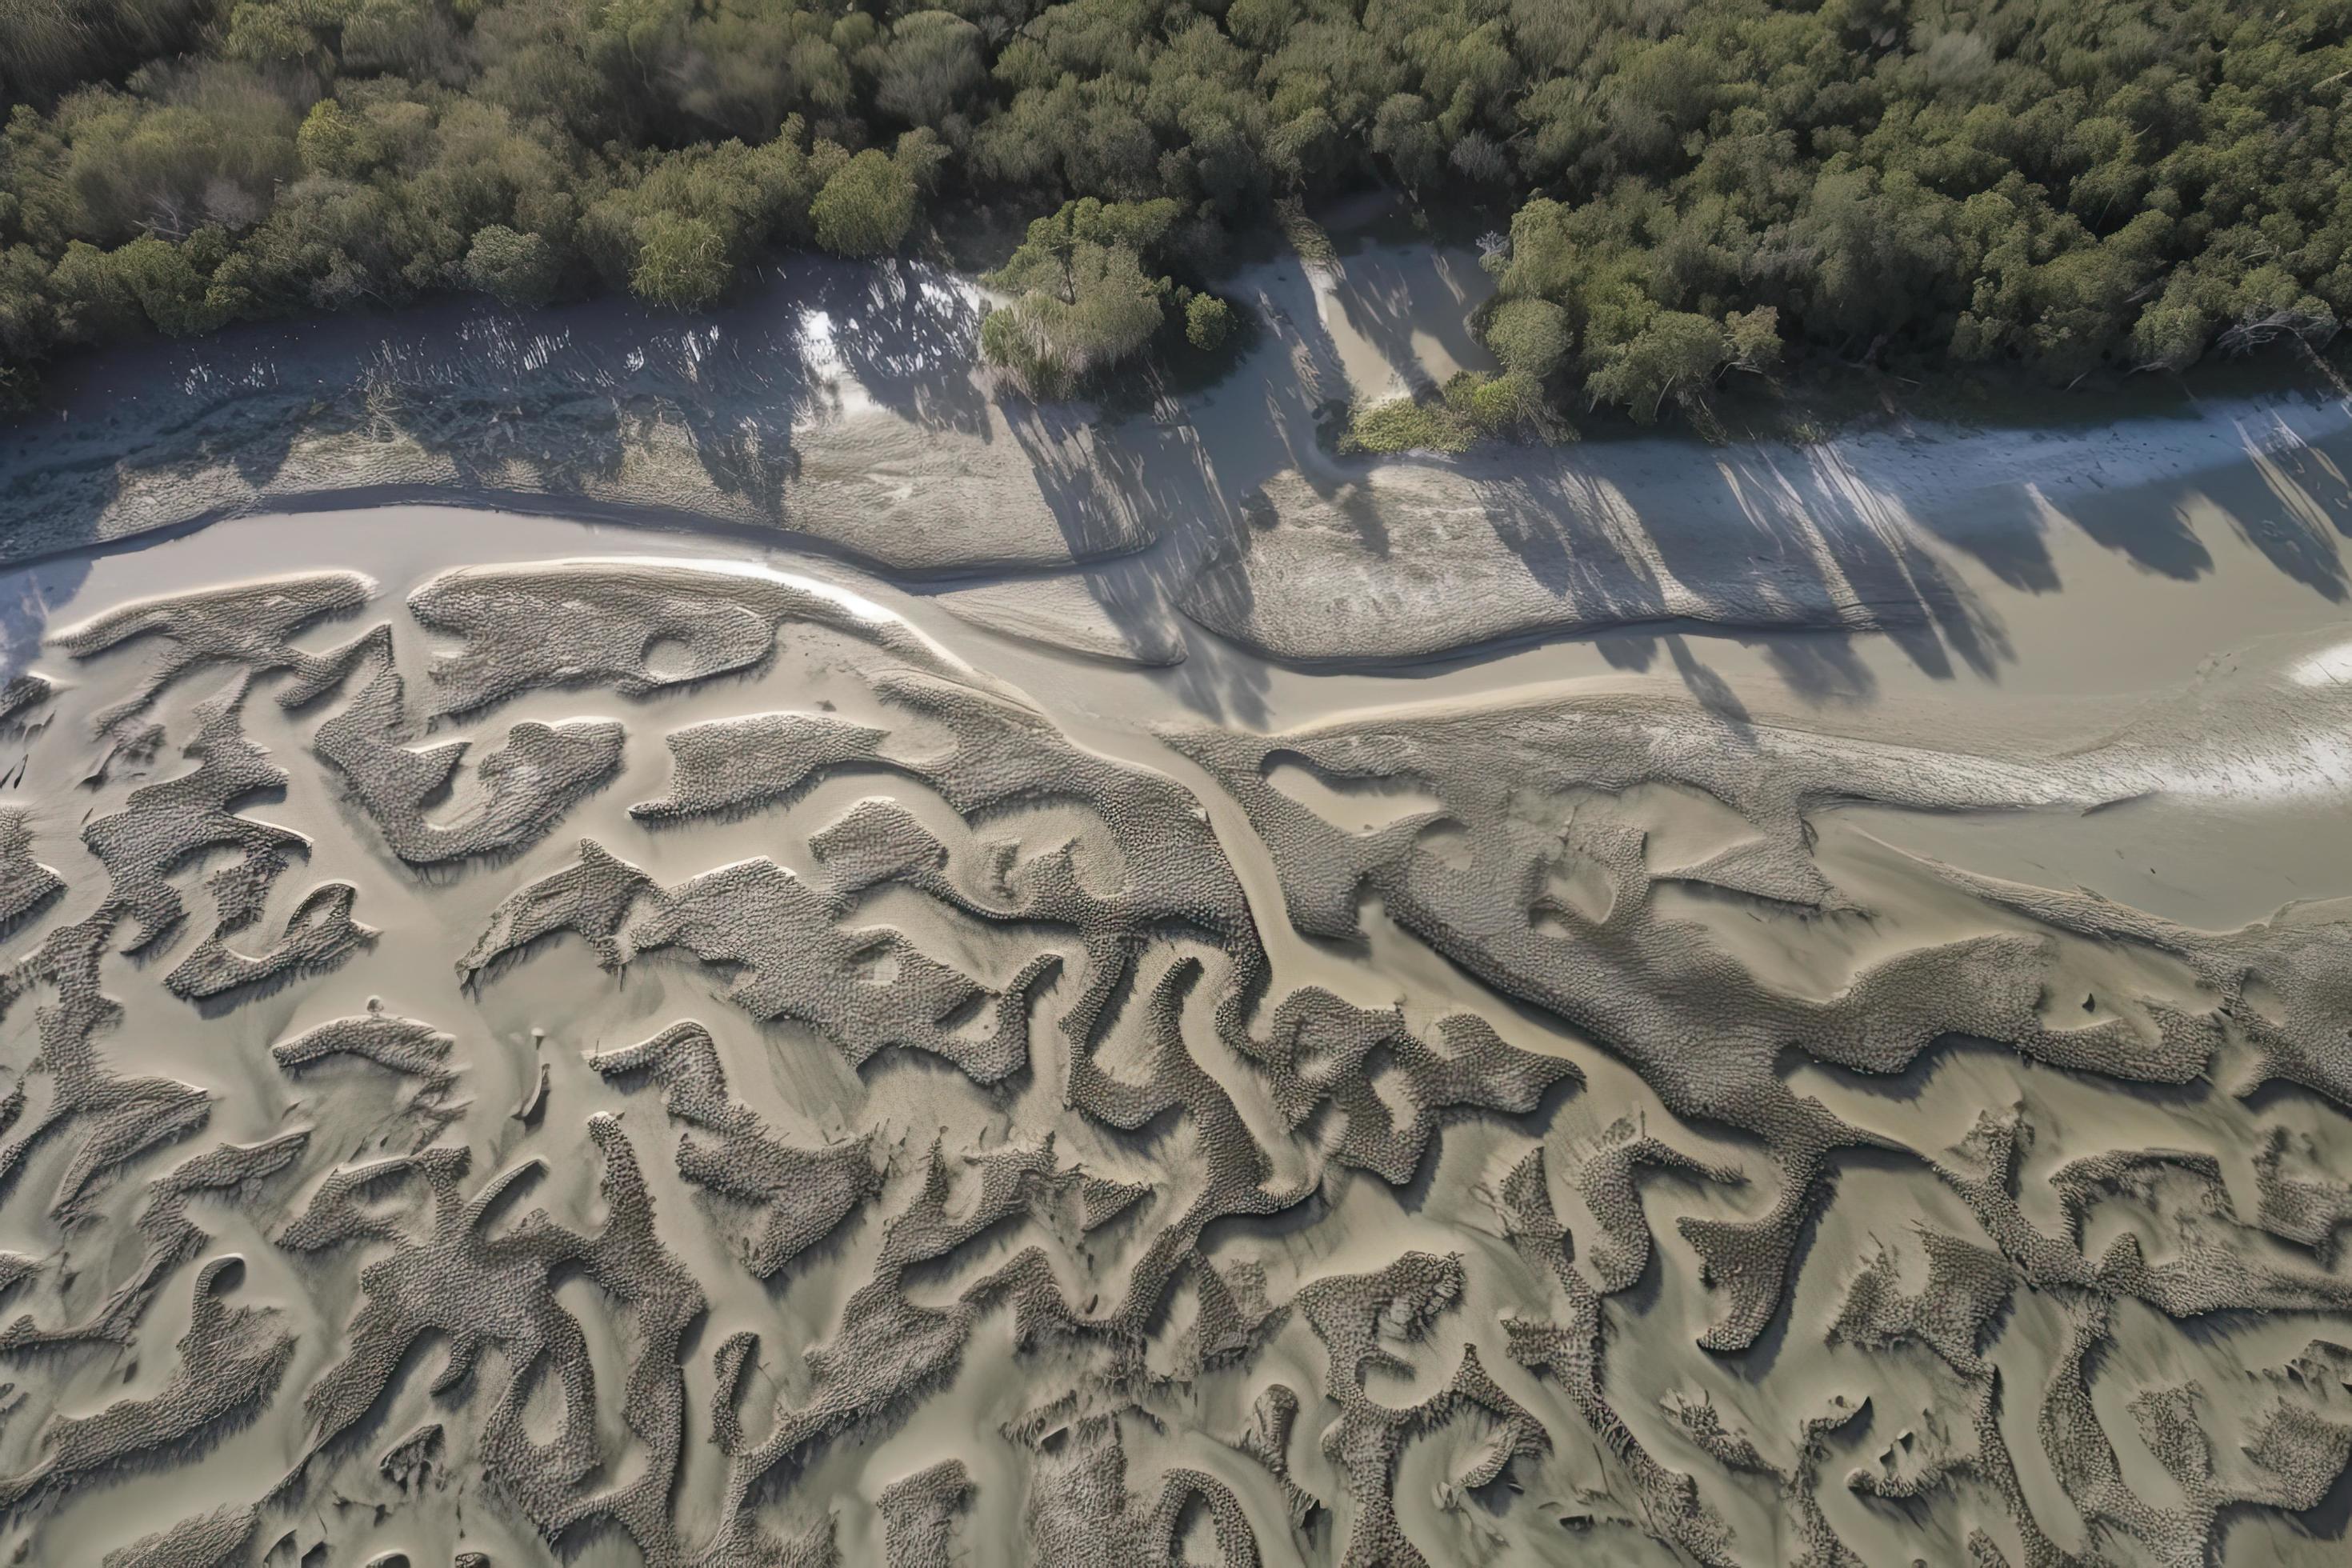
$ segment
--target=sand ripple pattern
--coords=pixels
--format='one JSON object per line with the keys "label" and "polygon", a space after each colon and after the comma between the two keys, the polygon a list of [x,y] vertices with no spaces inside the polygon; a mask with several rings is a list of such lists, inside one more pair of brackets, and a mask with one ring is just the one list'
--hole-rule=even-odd
{"label": "sand ripple pattern", "polygon": [[111,609],[65,631],[0,700],[21,784],[0,814],[0,1532],[19,1561],[134,1564],[1053,1565],[1569,1563],[2091,1564],[2340,1560],[2352,1436],[2352,1283],[2336,1242],[2352,1217],[2352,906],[2302,904],[2240,931],[2200,931],[2094,897],[1970,876],[1885,849],[1858,877],[1822,836],[1838,808],[2071,813],[2304,764],[2255,754],[2273,703],[2340,733],[2336,689],[2196,694],[2064,755],[1990,758],[1854,740],[1657,700],[1604,698],[1341,722],[1286,734],[1168,730],[1157,768],[1085,747],[1027,699],[856,595],[761,568],[586,561],[449,570],[402,595],[349,571],[219,585]]}

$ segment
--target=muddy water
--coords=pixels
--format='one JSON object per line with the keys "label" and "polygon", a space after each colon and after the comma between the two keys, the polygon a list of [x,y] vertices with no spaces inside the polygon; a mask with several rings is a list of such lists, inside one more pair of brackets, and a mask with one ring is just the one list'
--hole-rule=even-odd
{"label": "muddy water", "polygon": [[[1724,633],[1675,624],[1378,668],[1286,665],[1165,618],[1181,659],[1146,667],[992,630],[959,609],[972,583],[897,584],[828,557],[555,519],[418,506],[221,521],[203,532],[20,573],[0,595],[15,606],[10,672],[49,677],[58,689],[9,744],[30,855],[65,885],[7,938],[8,962],[29,961],[61,927],[107,927],[99,989],[121,1005],[89,1041],[113,1079],[163,1079],[205,1096],[196,1125],[156,1133],[98,1103],[49,1122],[64,989],[37,964],[16,971],[0,1047],[27,1107],[1,1138],[0,1248],[26,1261],[6,1310],[68,1342],[12,1351],[1,1525],[28,1562],[2036,1561],[2038,1543],[2122,1560],[2324,1563],[2344,1552],[2348,1367],[2288,1375],[2311,1340],[2342,1339],[2352,1283],[2331,1244],[2352,1217],[2352,1147],[2317,1033],[2294,1037],[2318,1064],[2280,1078],[2262,1022],[2329,1028],[2352,993],[2341,946],[2292,958],[2251,938],[2221,963],[2200,935],[2351,897],[2341,602],[2279,566],[2276,542],[2210,494],[2241,481],[2307,497],[2306,481],[2249,465],[2121,509],[2180,531],[2203,553],[2194,573],[2167,574],[2069,514],[2038,531],[2033,570],[1962,542],[1934,544],[1980,660],[1876,633]],[[1666,1016],[1579,1002],[1583,949],[1622,960],[1694,1018],[1733,973],[1790,1008],[1975,1017],[1966,999],[1871,990],[1869,977],[1937,949],[2005,940],[2032,977],[2012,1038],[1938,1033],[1915,1060],[1830,1060],[1790,1035],[1766,1081],[1827,1117],[1833,1137],[1788,1256],[1785,1282],[1750,1342],[1711,1352],[1697,1342],[1726,1319],[1727,1283],[1685,1227],[1706,1220],[1769,1224],[1807,1184],[1780,1121],[1691,1111],[1738,1019],[1667,1053],[1599,1021]],[[487,709],[425,725],[429,672],[487,637],[422,624],[408,596],[452,568],[624,561],[730,583],[821,584],[848,622],[783,616],[772,651],[698,682],[692,616],[636,648],[641,680],[560,668]],[[225,808],[308,841],[227,945],[262,953],[306,895],[341,881],[373,939],[329,961],[192,1005],[163,974],[224,919],[207,879],[238,862],[225,841],[160,868],[189,913],[151,952],[111,910],[121,880],[81,836],[195,763],[189,740],[236,684],[238,726],[285,779]],[[803,886],[830,886],[828,831],[878,800],[943,846],[936,879],[898,873],[841,891],[855,954],[760,951],[775,916],[724,905],[709,954],[656,945],[606,965],[582,930],[559,930],[468,982],[454,967],[514,894],[580,861],[584,840],[649,879],[635,921],[707,871],[772,860]],[[466,741],[457,771],[418,808],[429,824],[469,821],[519,727],[616,721],[620,760],[496,850],[422,868],[390,851],[379,811],[320,749],[369,678],[355,665],[289,710],[286,649],[319,658],[389,626],[388,663],[405,681],[400,744]],[[356,569],[373,591],[355,612],[188,670],[128,728],[97,721],[186,624],[79,659],[43,641],[142,598]],[[889,738],[765,801],[649,825],[628,807],[673,794],[681,766],[664,741],[697,724],[778,712],[870,728]],[[755,1114],[759,1138],[802,1152],[863,1138],[874,1189],[768,1279],[746,1266],[765,1215],[794,1213],[809,1182],[748,1184],[750,1144],[723,1144],[725,1115]],[[1040,870],[1067,852],[1078,886],[1101,901],[1162,892],[1158,829],[1196,806],[1250,927],[1047,912]],[[1072,748],[1049,782],[973,805],[946,759],[986,750],[882,678],[920,664]],[[1705,779],[1862,759],[1799,798],[1795,850],[1835,895],[1811,908],[1710,879],[1778,820]],[[982,999],[938,1032],[858,1064],[817,1021],[825,999],[934,963]],[[299,1131],[286,1168],[185,1205],[193,1235],[117,1331],[86,1331],[142,1274],[159,1185],[187,1161]],[[1639,714],[1643,768],[1509,796],[1507,742],[1555,723],[1564,747]],[[450,1036],[452,1079],[358,1053],[290,1069],[271,1047],[370,1009]],[[1395,1009],[1411,1043],[1268,1066],[1285,998],[1319,987],[1363,1018]],[[590,1060],[690,1018],[710,1031],[731,1112]],[[251,1311],[221,1334],[284,1360],[219,1412],[191,1336],[198,1271],[234,1254],[219,1300]],[[291,1246],[298,1221],[356,1166],[464,1150],[467,1171],[432,1195],[384,1177],[341,1242]],[[615,1118],[642,1180],[669,1295],[588,1245],[630,1212],[588,1128]],[[982,1082],[952,1056],[1041,952],[1060,957],[1028,1005],[1026,1065]],[[1589,1402],[1505,1322],[1582,1321],[1559,1269],[1582,1270],[1601,1375]],[[2006,1284],[1980,1321],[1937,1329],[1956,1287],[1929,1272],[1927,1237],[1975,1247]],[[1206,727],[1278,739],[1247,794],[1177,733]],[[1318,868],[1360,857],[1345,935],[1299,929]],[[988,1161],[1034,1157],[1018,1203],[933,1250],[908,1240],[985,1211]],[[1992,1182],[2023,1232],[1969,1197],[1987,1112],[2023,1130]],[[392,1346],[360,1415],[322,1438],[321,1389]],[[2086,931],[2081,910],[2031,905],[2001,890],[2082,890],[2158,924]],[[1573,1245],[1549,1250],[1511,1187],[1530,1151]],[[1113,820],[1111,779],[1171,779],[1161,822]],[[1645,1134],[1668,1152],[1635,1164],[1630,1222],[1607,1197],[1608,1151]],[[1080,1023],[1085,980],[1112,946],[1134,957],[1108,1013]],[[1428,1064],[1482,1024],[1490,1082],[1454,1083]],[[1088,1226],[1080,1174],[1150,1188],[1131,1209]],[[2204,1020],[2202,1068],[2159,1073],[2167,1020]],[[520,1193],[439,1231],[436,1205],[522,1172]],[[1360,1152],[1374,1122],[1427,1124],[1402,1171]],[[767,964],[803,1011],[758,1016],[737,990]],[[2063,804],[2000,803],[1990,781],[2042,771]],[[2053,1058],[2061,1032],[2119,1030],[2121,1055]],[[1163,1033],[1149,998],[1190,960],[1202,966]],[[1242,1441],[1278,1384],[1297,1402],[1286,1433]],[[1595,1245],[1648,1237],[1650,1261],[1612,1279]],[[815,1408],[841,1416],[780,1454],[746,1458]],[[59,1213],[76,1158],[109,1152],[91,1197]],[[518,1263],[515,1238],[556,1226],[582,1241]],[[755,1334],[740,1387],[722,1390],[719,1351]],[[1162,1255],[1166,1285],[1126,1319],[1119,1304]],[[694,1299],[676,1342],[648,1336],[679,1291]],[[1118,1113],[1080,1079],[1103,1074],[1141,1100]],[[1498,874],[1491,842],[1523,848],[1527,881]],[[1919,1495],[1890,1499],[1852,1478],[1905,1478]],[[1116,628],[1134,600],[1106,591],[1093,607]],[[866,627],[911,627],[924,643],[884,647]],[[1544,1085],[1522,1103],[1494,1088],[1515,1073]],[[932,1501],[904,1484],[961,1467]]]}

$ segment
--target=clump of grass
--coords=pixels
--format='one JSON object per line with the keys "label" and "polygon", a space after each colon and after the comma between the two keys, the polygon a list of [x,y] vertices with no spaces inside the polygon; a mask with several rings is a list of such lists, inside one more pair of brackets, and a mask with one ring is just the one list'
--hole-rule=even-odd
{"label": "clump of grass", "polygon": [[1337,446],[1342,454],[1392,455],[1412,450],[1458,456],[1484,440],[1496,438],[1572,439],[1575,434],[1549,409],[1535,379],[1521,373],[1461,372],[1440,390],[1360,405],[1353,410]]}
{"label": "clump of grass", "polygon": [[1385,455],[1418,450],[1454,455],[1468,450],[1479,437],[1479,433],[1466,417],[1439,400],[1423,401],[1407,395],[1358,406],[1338,445],[1341,453]]}

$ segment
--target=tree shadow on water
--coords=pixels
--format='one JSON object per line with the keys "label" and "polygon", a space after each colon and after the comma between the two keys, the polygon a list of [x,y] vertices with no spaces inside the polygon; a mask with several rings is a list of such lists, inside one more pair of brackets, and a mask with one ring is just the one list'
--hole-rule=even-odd
{"label": "tree shadow on water", "polygon": [[[2048,542],[2051,531],[2072,526],[2095,543],[2150,574],[2182,583],[2196,582],[2216,570],[2215,536],[2200,529],[2218,524],[2263,556],[2277,571],[2336,604],[2352,595],[2338,539],[2352,537],[2352,489],[2345,479],[2352,445],[2333,407],[2320,406],[2316,420],[2292,400],[2273,397],[2232,414],[2210,412],[2187,430],[2167,426],[2117,428],[2106,451],[2054,447],[2046,459],[2012,434],[1988,456],[2011,459],[2010,466],[1957,499],[1921,510],[1920,521],[1935,536],[1973,556],[2006,585],[2036,594],[2063,587]],[[2032,472],[2039,459],[2047,483]]]}
{"label": "tree shadow on water", "polygon": [[891,259],[868,266],[837,262],[821,268],[803,299],[805,309],[824,318],[832,353],[875,403],[928,429],[954,430],[987,439],[991,430],[986,396],[971,374],[982,304],[970,288],[927,267]]}
{"label": "tree shadow on water", "polygon": [[1437,378],[1424,361],[1416,339],[1431,339],[1452,364],[1473,370],[1494,370],[1494,357],[1470,334],[1470,315],[1493,293],[1493,284],[1469,253],[1416,247],[1376,246],[1345,256],[1331,293],[1349,329],[1378,353],[1399,382],[1408,387],[1425,386]]}
{"label": "tree shadow on water", "polygon": [[[1109,626],[1134,647],[1189,641],[1180,605],[1200,583],[1200,568],[1217,540],[1255,525],[1246,500],[1229,496],[1197,430],[1188,421],[1130,417],[1106,424],[1092,407],[1005,403],[1005,418],[1077,563],[1071,571]],[[1247,724],[1264,722],[1268,674],[1262,665],[1221,646],[1196,649],[1163,676],[1192,707],[1210,718]],[[1236,573],[1216,577],[1219,592],[1247,595],[1247,581]],[[1133,546],[1114,553],[1113,529],[1123,530]],[[1246,598],[1225,607],[1246,616]]]}
{"label": "tree shadow on water", "polygon": [[[1922,542],[1917,528],[1900,510],[1832,458],[1813,451],[1752,447],[1670,449],[1666,442],[1636,455],[1623,447],[1590,460],[1572,450],[1549,464],[1523,463],[1475,487],[1496,537],[1519,560],[1534,582],[1562,603],[1562,623],[1582,628],[1638,628],[1647,623],[1681,623],[1717,635],[1767,635],[1781,673],[1801,694],[1847,700],[1868,691],[1869,676],[1853,649],[1857,636],[1885,636],[1925,672],[1949,679],[1961,665],[1989,679],[2012,655],[1996,620]],[[1652,652],[1638,637],[1610,629],[1604,657],[1624,668],[1647,668]],[[1684,659],[1676,664],[1701,700],[1717,700]],[[1663,454],[1674,459],[1665,472],[1645,466]]]}
{"label": "tree shadow on water", "polygon": [[2344,603],[2352,591],[2338,539],[2352,538],[2352,485],[2347,485],[2344,470],[2325,447],[2306,442],[2280,420],[2238,422],[2246,460],[2200,475],[2200,494],[2226,518],[2234,532],[2284,574],[2335,604]]}

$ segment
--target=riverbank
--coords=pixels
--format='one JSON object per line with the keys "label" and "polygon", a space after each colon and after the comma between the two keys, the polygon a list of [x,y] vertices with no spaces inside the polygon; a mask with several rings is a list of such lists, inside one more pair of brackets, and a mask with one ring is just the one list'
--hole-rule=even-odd
{"label": "riverbank", "polygon": [[[1286,662],[1394,663],[1542,635],[1606,636],[1671,624],[1895,637],[1927,658],[1980,667],[2000,659],[1973,606],[1988,595],[2054,593],[2078,533],[2132,571],[2195,582],[2239,543],[2329,604],[2346,596],[2352,419],[2329,388],[2220,383],[2227,392],[2108,423],[2032,427],[1882,421],[1806,443],[1615,437],[1552,447],[1490,446],[1459,458],[1340,459],[1324,438],[1333,406],[1478,366],[1480,350],[1454,329],[1485,279],[1466,255],[1371,243],[1315,269],[1276,259],[1249,269],[1233,292],[1256,320],[1247,357],[1210,386],[1116,411],[994,396],[973,353],[982,300],[962,279],[912,266],[805,265],[697,324],[607,304],[520,314],[477,306],[232,331],[211,342],[159,344],[75,367],[44,416],[0,429],[0,565],[121,546],[241,515],[422,501],[588,518],[817,551],[911,582],[961,583],[974,617],[1112,658],[1173,658],[1186,622]],[[1011,576],[1069,612],[1013,612],[985,584]]]}

